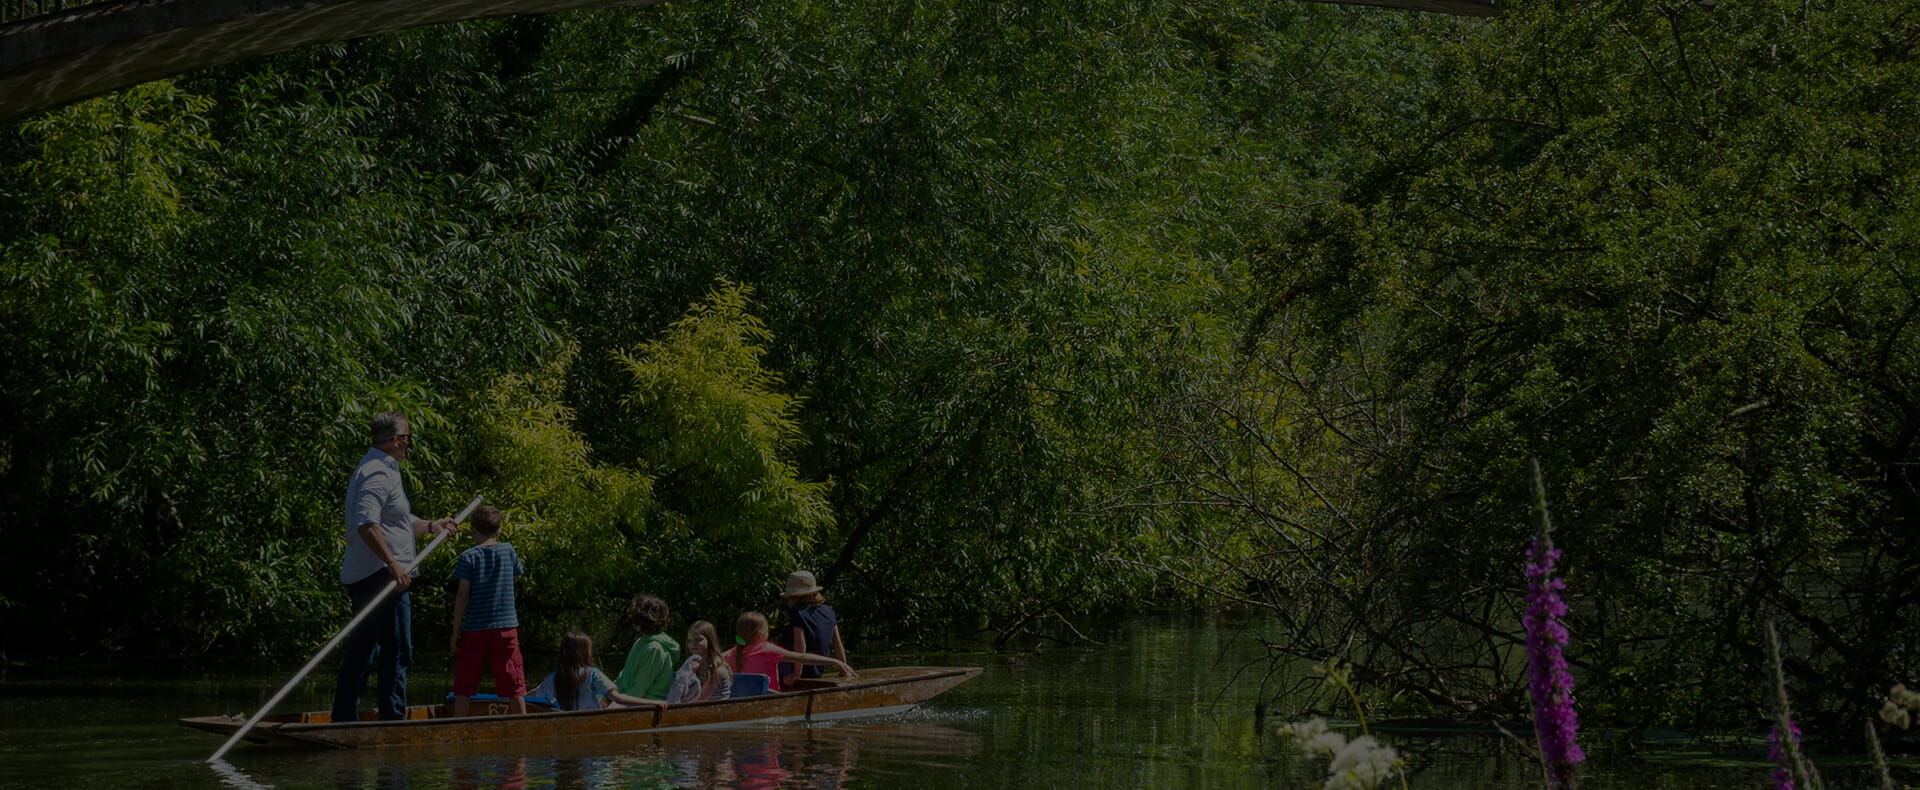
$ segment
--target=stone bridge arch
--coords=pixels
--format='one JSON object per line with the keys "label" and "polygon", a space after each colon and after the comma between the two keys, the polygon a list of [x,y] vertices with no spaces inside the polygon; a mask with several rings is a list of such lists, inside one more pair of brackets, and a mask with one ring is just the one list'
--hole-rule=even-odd
{"label": "stone bridge arch", "polygon": [[393,30],[479,18],[613,6],[648,6],[665,0],[116,0],[80,4],[58,0],[0,0],[0,35],[0,123],[6,123],[90,97],[177,74],[320,43],[352,39]]}
{"label": "stone bridge arch", "polygon": [[[394,30],[479,18],[613,6],[649,6],[666,0],[97,0],[0,0],[0,124],[115,90],[195,70],[320,43],[352,39]],[[1454,15],[1493,16],[1500,12],[1492,0],[1305,0],[1389,7]]]}

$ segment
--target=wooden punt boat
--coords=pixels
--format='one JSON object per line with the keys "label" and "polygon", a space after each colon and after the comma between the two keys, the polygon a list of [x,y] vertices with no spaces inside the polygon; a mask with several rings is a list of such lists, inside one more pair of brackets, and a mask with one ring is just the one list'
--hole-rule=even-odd
{"label": "wooden punt boat", "polygon": [[[612,735],[638,732],[800,721],[818,721],[901,713],[974,677],[983,670],[976,667],[885,667],[862,669],[857,679],[822,678],[808,681],[799,689],[750,697],[679,704],[660,710],[646,706],[583,711],[534,710],[522,715],[500,714],[477,702],[466,717],[451,717],[448,705],[412,706],[407,720],[333,723],[327,711],[265,716],[243,739],[252,743],[276,743],[343,748],[401,747],[464,742]],[[245,723],[245,715],[180,718],[180,724],[229,737]]]}

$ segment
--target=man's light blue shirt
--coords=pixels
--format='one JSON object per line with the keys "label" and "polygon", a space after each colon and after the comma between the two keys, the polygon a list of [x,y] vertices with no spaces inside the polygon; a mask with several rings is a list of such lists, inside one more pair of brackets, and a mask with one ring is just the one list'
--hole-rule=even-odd
{"label": "man's light blue shirt", "polygon": [[393,557],[403,565],[411,563],[415,555],[415,539],[412,525],[416,518],[410,511],[410,503],[404,491],[398,461],[380,448],[370,448],[350,478],[345,498],[345,530],[347,539],[340,578],[342,583],[349,584],[362,580],[384,568],[384,564],[359,534],[361,524],[376,523]]}

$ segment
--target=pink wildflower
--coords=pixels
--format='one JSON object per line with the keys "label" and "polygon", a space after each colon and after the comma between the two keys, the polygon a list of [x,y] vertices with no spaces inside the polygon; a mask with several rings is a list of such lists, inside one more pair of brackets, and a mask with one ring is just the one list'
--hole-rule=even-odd
{"label": "pink wildflower", "polygon": [[1559,593],[1566,587],[1564,581],[1553,576],[1560,554],[1543,531],[1541,537],[1531,545],[1525,571],[1528,582],[1526,611],[1523,620],[1527,641],[1527,659],[1537,736],[1549,787],[1574,787],[1573,768],[1586,758],[1577,742],[1578,726],[1572,679],[1563,653],[1569,642],[1569,633],[1561,621],[1568,609]]}
{"label": "pink wildflower", "polygon": [[[1769,759],[1775,762],[1777,766],[1773,776],[1776,790],[1795,790],[1789,755],[1784,745],[1779,726],[1777,722],[1769,734]],[[1802,735],[1797,723],[1789,720],[1789,728],[1793,742],[1799,743],[1802,739]]]}

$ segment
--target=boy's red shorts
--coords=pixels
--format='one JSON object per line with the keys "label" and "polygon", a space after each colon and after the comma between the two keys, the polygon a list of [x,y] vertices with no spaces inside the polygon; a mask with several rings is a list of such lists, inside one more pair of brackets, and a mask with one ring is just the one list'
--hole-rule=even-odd
{"label": "boy's red shorts", "polygon": [[457,696],[473,696],[478,690],[483,667],[490,666],[493,674],[496,695],[503,698],[524,696],[526,692],[523,663],[518,641],[517,628],[462,631],[454,676],[453,693]]}

